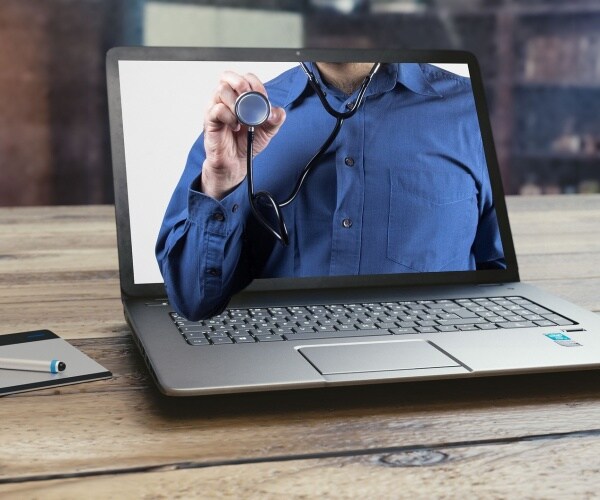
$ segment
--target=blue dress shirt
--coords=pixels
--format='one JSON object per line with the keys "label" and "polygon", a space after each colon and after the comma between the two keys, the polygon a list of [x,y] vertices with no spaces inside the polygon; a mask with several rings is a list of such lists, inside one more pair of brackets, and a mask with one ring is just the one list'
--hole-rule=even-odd
{"label": "blue dress shirt", "polygon": [[[199,176],[205,156],[202,134],[193,145],[185,169],[168,206],[158,238],[156,254],[170,300],[177,311],[191,319],[205,318],[222,311],[232,295],[256,278],[457,271],[505,267],[503,253],[470,80],[429,64],[383,64],[369,86],[365,101],[355,115],[345,121],[338,136],[304,184],[296,200],[282,209],[291,239],[286,248],[260,227],[250,212],[245,180],[219,202],[198,191]],[[336,120],[325,111],[299,66],[283,73],[265,85],[271,103],[286,109],[287,120],[267,147],[254,160],[255,191],[268,190],[281,202],[289,195],[300,173],[331,131]],[[323,82],[315,64],[310,66],[326,92],[329,104],[343,112],[357,96],[348,96]]]}

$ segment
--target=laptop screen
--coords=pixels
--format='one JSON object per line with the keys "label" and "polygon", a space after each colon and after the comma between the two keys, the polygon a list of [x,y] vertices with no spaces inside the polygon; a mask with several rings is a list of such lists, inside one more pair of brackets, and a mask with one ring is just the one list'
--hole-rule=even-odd
{"label": "laptop screen", "polygon": [[[224,282],[240,271],[246,279],[424,273],[505,269],[506,263],[467,64],[382,62],[377,69],[372,63],[324,63],[306,60],[305,69],[297,62],[119,60],[118,64],[134,284],[162,284],[164,271],[168,280],[197,272],[198,267]],[[254,128],[253,159],[253,202],[249,198],[247,171],[247,126],[239,126],[234,101],[245,90],[265,92],[270,102],[269,120]],[[360,101],[359,95],[368,73],[373,73]],[[326,144],[343,113],[337,134]],[[308,81],[311,73],[323,96]],[[273,203],[283,204],[278,218]],[[284,232],[287,245],[276,239]]]}

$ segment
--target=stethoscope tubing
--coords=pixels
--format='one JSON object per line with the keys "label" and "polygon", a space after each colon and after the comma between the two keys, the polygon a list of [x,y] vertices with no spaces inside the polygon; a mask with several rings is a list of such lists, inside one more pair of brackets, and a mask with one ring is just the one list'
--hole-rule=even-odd
{"label": "stethoscope tubing", "polygon": [[[331,107],[314,75],[302,61],[301,66],[307,75],[309,83],[315,91],[325,110],[336,119],[336,123],[329,136],[304,168],[289,196],[281,203],[277,202],[269,192],[265,191],[254,192],[253,171],[253,155],[254,127],[248,127],[247,140],[247,179],[248,197],[252,213],[262,226],[286,247],[289,243],[289,234],[286,226],[281,208],[290,204],[297,196],[308,175],[313,171],[317,161],[327,150],[335,140],[345,120],[354,115],[360,107],[364,99],[366,91],[373,77],[380,67],[380,63],[375,63],[362,84],[352,109],[345,112],[339,112]],[[256,206],[257,199],[266,199],[269,205],[273,208],[279,231],[275,230]]]}

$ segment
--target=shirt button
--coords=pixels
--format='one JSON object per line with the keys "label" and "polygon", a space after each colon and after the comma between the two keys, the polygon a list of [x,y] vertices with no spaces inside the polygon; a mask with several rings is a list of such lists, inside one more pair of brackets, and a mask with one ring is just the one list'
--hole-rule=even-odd
{"label": "shirt button", "polygon": [[352,220],[348,218],[344,219],[343,219],[342,223],[343,227],[348,228],[350,228],[352,225]]}
{"label": "shirt button", "polygon": [[350,167],[354,166],[355,162],[353,158],[351,157],[346,157],[345,160],[345,164]]}
{"label": "shirt button", "polygon": [[352,110],[354,108],[355,102],[353,101],[347,102],[345,106],[348,111]]}
{"label": "shirt button", "polygon": [[208,268],[207,271],[208,274],[212,276],[220,276],[220,270],[219,270],[215,268]]}
{"label": "shirt button", "polygon": [[224,220],[225,218],[223,213],[219,212],[215,212],[212,216],[213,219],[220,222]]}
{"label": "shirt button", "polygon": [[239,208],[238,204],[234,204],[232,207],[232,212],[234,212],[235,213],[238,209]]}

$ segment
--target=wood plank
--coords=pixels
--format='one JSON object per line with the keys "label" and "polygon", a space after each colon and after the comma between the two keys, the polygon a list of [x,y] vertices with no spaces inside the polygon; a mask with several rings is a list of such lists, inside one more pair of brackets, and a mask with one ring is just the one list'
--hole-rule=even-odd
{"label": "wood plank", "polygon": [[198,468],[196,463],[166,466],[146,472],[116,474],[0,485],[0,494],[6,498],[78,499],[83,498],[327,498],[462,498],[467,491],[473,498],[596,498],[600,485],[597,462],[598,435],[580,435],[511,443],[500,443],[429,449],[403,449],[396,452],[232,465],[219,465]]}
{"label": "wood plank", "polygon": [[522,281],[560,279],[595,278],[600,277],[600,253],[582,252],[577,254],[543,254],[518,255],[518,263]]}
{"label": "wood plank", "polygon": [[[208,463],[220,460],[241,460],[314,453],[350,452],[356,450],[402,446],[442,446],[450,443],[595,429],[600,421],[600,403],[597,397],[600,371],[567,374],[531,375],[527,377],[479,379],[340,388],[335,390],[322,390],[174,399],[162,396],[152,388],[133,387],[129,390],[73,393],[60,388],[50,397],[7,397],[2,399],[0,478],[15,478],[33,475],[93,471],[117,468],[159,466],[176,462]],[[49,424],[40,425],[40,404],[45,414],[56,416]],[[98,387],[106,389],[106,383],[92,382]]]}
{"label": "wood plank", "polygon": [[116,299],[120,298],[120,290],[117,270],[101,272],[39,273],[32,274],[16,273],[0,275],[0,304],[20,305],[27,307],[41,302],[62,300],[69,301],[85,300]]}
{"label": "wood plank", "polygon": [[580,194],[576,195],[555,195],[533,196],[506,196],[506,202],[509,213],[517,213],[537,211],[541,213],[574,211],[583,210],[593,212],[600,210],[600,194]]}
{"label": "wood plank", "polygon": [[0,334],[41,329],[48,329],[53,331],[58,335],[66,339],[82,338],[111,337],[126,335],[129,331],[124,319],[122,305],[120,299],[97,299],[65,300],[58,298],[37,304],[24,302],[22,306],[11,303],[0,303],[0,315],[2,322],[0,329]]}
{"label": "wood plank", "polygon": [[528,280],[528,282],[539,287],[548,292],[570,301],[582,307],[595,312],[600,312],[600,294],[597,293],[600,288],[600,278],[589,278],[591,279],[553,280]]}
{"label": "wood plank", "polygon": [[[598,256],[600,253],[600,231],[594,228],[593,232],[578,232],[570,233],[557,229],[557,230],[542,234],[538,233],[514,234],[514,241],[515,251],[518,259],[523,255],[538,255],[543,256],[547,254],[565,254],[594,253]],[[598,262],[599,258],[597,256],[595,261]],[[600,227],[600,221],[597,226]]]}
{"label": "wood plank", "polygon": [[[44,272],[95,271],[113,270],[118,268],[116,251],[114,247],[98,248],[84,248],[75,244],[68,249],[60,248],[51,251],[43,250],[32,250],[44,243],[34,241],[27,243],[21,240],[23,245],[30,250],[18,249],[11,253],[3,253],[0,263],[0,273],[22,273],[25,268],[28,273]],[[74,237],[81,240],[81,234]]]}

